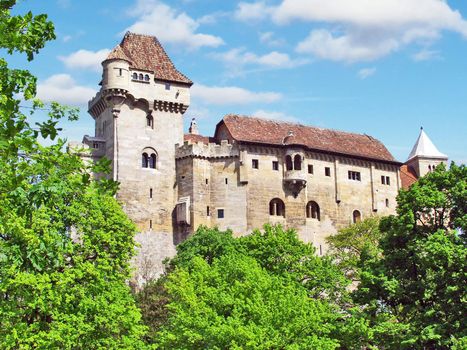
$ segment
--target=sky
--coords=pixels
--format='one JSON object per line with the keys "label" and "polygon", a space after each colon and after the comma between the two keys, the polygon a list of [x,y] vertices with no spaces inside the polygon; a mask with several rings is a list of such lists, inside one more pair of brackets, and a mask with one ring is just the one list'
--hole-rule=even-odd
{"label": "sky", "polygon": [[9,59],[11,66],[30,69],[38,78],[38,96],[47,102],[53,100],[82,108],[79,122],[63,124],[63,136],[79,142],[84,134],[94,135],[94,123],[87,111],[87,101],[97,92],[102,70],[100,63],[121,40],[126,31],[154,35],[159,39],[177,68],[194,82],[191,89],[192,103],[184,117],[186,130],[192,117],[196,117],[202,134],[212,135],[216,125],[228,112],[371,135],[384,143],[398,161],[405,161],[422,127],[439,150],[458,163],[467,163],[467,0],[263,0],[259,1],[179,0],[164,1],[152,0],[22,0],[13,12],[21,15],[30,10],[35,14],[46,13],[55,24],[57,39],[49,43],[30,63],[17,54]]}

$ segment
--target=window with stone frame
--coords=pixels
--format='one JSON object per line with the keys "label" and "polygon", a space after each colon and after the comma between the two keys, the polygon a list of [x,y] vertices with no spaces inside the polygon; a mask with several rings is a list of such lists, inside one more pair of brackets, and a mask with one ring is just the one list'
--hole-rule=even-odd
{"label": "window with stone frame", "polygon": [[252,168],[255,169],[259,169],[259,160],[257,159],[252,159]]}
{"label": "window with stone frame", "polygon": [[269,204],[269,212],[271,216],[278,216],[285,217],[285,206],[284,202],[280,199],[279,198],[275,198],[271,200]]}
{"label": "window with stone frame", "polygon": [[351,180],[357,181],[361,181],[361,176],[360,172],[354,171],[350,171],[349,169],[348,174],[348,179]]}
{"label": "window with stone frame", "polygon": [[331,175],[331,171],[330,167],[325,167],[325,176],[330,177]]}
{"label": "window with stone frame", "polygon": [[279,162],[277,161],[272,161],[272,170],[277,171],[279,170]]}
{"label": "window with stone frame", "polygon": [[319,221],[320,221],[320,208],[318,204],[314,201],[310,201],[307,203],[306,210],[306,217],[309,218],[315,219]]}

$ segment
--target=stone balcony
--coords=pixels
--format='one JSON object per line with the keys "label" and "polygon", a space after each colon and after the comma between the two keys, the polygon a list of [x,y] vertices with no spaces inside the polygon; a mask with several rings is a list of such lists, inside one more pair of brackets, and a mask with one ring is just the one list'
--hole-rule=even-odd
{"label": "stone balcony", "polygon": [[284,175],[284,179],[283,180],[286,187],[287,187],[295,193],[301,192],[299,191],[306,186],[307,178],[306,174],[304,170],[287,170]]}

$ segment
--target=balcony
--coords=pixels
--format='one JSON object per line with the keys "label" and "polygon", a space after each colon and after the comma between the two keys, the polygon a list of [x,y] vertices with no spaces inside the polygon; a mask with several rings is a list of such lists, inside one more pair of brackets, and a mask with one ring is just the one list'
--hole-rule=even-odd
{"label": "balcony", "polygon": [[287,170],[284,175],[284,184],[288,187],[295,192],[299,192],[300,190],[306,186],[307,178],[305,171],[301,170]]}

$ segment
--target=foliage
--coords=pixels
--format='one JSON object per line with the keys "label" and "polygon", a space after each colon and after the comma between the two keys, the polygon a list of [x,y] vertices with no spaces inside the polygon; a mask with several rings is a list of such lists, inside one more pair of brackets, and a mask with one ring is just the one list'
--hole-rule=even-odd
{"label": "foliage", "polygon": [[293,230],[284,230],[279,226],[265,226],[264,230],[239,238],[232,237],[232,233],[202,227],[193,235],[177,247],[177,256],[169,262],[168,274],[157,281],[149,284],[136,296],[143,313],[143,317],[150,328],[150,337],[161,349],[196,349],[200,348],[221,349],[227,348],[264,349],[301,349],[306,348],[333,349],[338,347],[350,349],[367,340],[369,334],[368,321],[362,317],[355,317],[351,310],[347,311],[344,306],[347,294],[345,288],[347,280],[328,258],[316,256],[314,247],[301,241]]}
{"label": "foliage", "polygon": [[380,218],[376,217],[372,217],[339,230],[337,234],[327,237],[327,241],[330,247],[329,255],[337,264],[340,269],[345,273],[347,277],[353,280],[358,280],[360,257],[363,254],[367,256],[376,256],[379,252],[379,241],[381,237],[381,233],[379,229]]}
{"label": "foliage", "polygon": [[422,178],[406,191],[402,190],[398,197],[398,215],[382,219],[380,227],[383,237],[380,243],[383,255],[381,259],[369,258],[361,275],[361,283],[356,295],[356,300],[364,305],[375,332],[376,343],[387,348],[429,349],[458,348],[467,342],[465,310],[467,270],[466,265],[467,191],[467,169],[464,165],[458,166],[453,163],[448,171],[442,165],[433,172]]}
{"label": "foliage", "polygon": [[[48,120],[33,126],[29,125],[27,116],[21,113],[19,96],[31,101],[36,92],[36,79],[27,70],[10,70],[5,59],[0,59],[0,293],[0,343],[3,349],[82,349],[99,348],[140,349],[144,347],[141,338],[145,330],[140,321],[141,315],[132,298],[126,282],[130,275],[129,260],[134,252],[134,227],[113,197],[116,184],[107,180],[93,181],[90,176],[91,171],[99,172],[108,168],[108,163],[102,162],[93,167],[86,166],[77,155],[62,152],[66,141],[57,138],[59,131],[58,122],[63,116],[76,120],[77,110],[53,103],[48,107]],[[23,16],[11,16],[9,9],[16,1],[3,1],[0,5],[0,46],[10,52],[24,52],[30,60],[47,41],[54,38],[53,25],[45,15],[34,16],[30,13]],[[38,142],[38,136],[50,139],[53,145],[45,147]],[[31,113],[45,106],[38,101],[32,101]]]}

